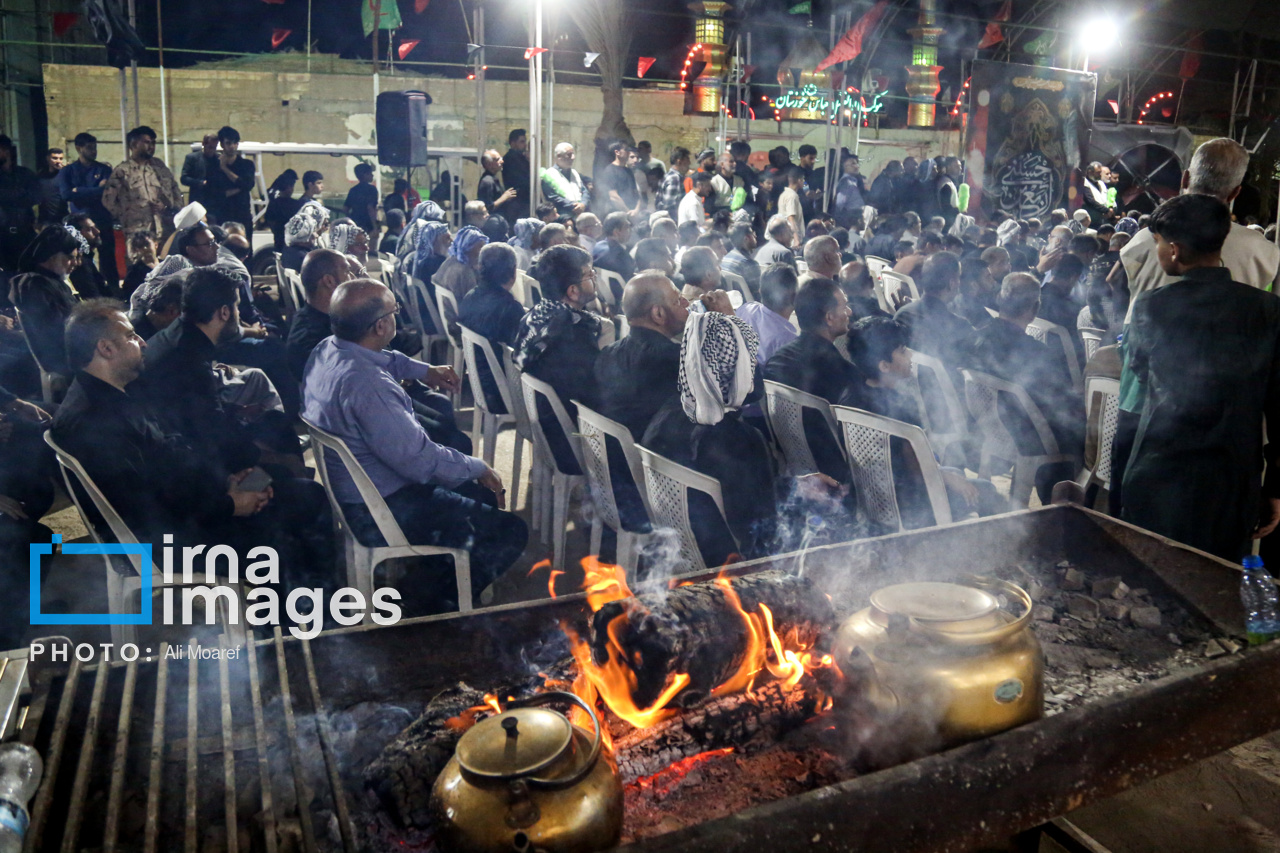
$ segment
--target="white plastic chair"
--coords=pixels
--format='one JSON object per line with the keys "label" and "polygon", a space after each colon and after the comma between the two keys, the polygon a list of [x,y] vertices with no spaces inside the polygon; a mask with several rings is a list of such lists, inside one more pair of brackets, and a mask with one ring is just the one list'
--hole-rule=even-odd
{"label": "white plastic chair", "polygon": [[560,470],[559,461],[555,458],[538,415],[537,399],[539,395],[546,398],[581,470],[585,470],[576,431],[557,393],[548,383],[526,374],[521,374],[523,397],[537,455],[541,457],[550,476],[550,489],[552,493],[551,513],[548,529],[553,549],[552,568],[562,569],[566,542],[571,492],[576,485],[586,483],[585,475],[568,473]]}
{"label": "white plastic chair", "polygon": [[687,468],[645,448],[637,445],[644,471],[646,493],[648,497],[651,517],[657,527],[674,530],[679,543],[681,557],[691,571],[706,571],[707,567],[701,553],[690,521],[688,496],[690,490],[701,492],[711,497],[728,529],[723,500],[721,484],[717,479]]}
{"label": "white plastic chair", "polygon": [[[440,327],[445,333],[444,337],[448,344],[448,351],[447,360],[461,380],[465,370],[462,341],[450,331],[450,326],[457,326],[458,302],[455,294],[446,287],[436,286],[435,289],[437,301],[438,315],[444,324]],[[461,400],[461,390],[452,395],[455,407],[459,405]]]}
{"label": "white plastic chair", "polygon": [[26,324],[22,322],[22,311],[14,310],[21,328],[24,340],[31,355],[37,366],[40,376],[42,401],[46,403],[53,404],[58,403],[59,391],[55,389],[55,375],[46,370],[36,355],[35,350],[31,345],[27,330]]}
{"label": "white plastic chair", "polygon": [[580,445],[595,510],[592,523],[590,553],[596,555],[600,554],[604,526],[611,528],[617,534],[617,551],[616,560],[632,577],[637,568],[641,544],[651,534],[627,530],[621,521],[608,460],[606,437],[613,437],[620,446],[632,479],[638,489],[647,517],[649,512],[641,459],[632,435],[624,425],[603,416],[574,400],[578,410]]}
{"label": "white plastic chair", "polygon": [[892,314],[894,310],[885,297],[884,286],[881,276],[882,272],[887,269],[892,270],[892,263],[878,256],[866,255],[864,259],[873,284],[873,291],[882,310]]}
{"label": "white plastic chair", "polygon": [[839,445],[839,431],[828,400],[775,381],[765,380],[765,412],[770,431],[779,443],[790,475],[800,476],[817,472],[818,468],[804,428],[803,413],[806,408],[819,411],[830,429],[832,438]]}
{"label": "white plastic chair", "polygon": [[1086,362],[1091,361],[1099,348],[1101,348],[1103,338],[1106,334],[1106,330],[1087,328],[1080,328],[1079,332],[1082,338],[1085,350]]}
{"label": "white plastic chair", "polygon": [[952,523],[950,505],[941,472],[925,432],[917,426],[854,408],[837,406],[832,410],[841,427],[859,507],[868,519],[893,531],[904,530],[902,512],[898,502],[892,465],[891,442],[894,437],[907,441],[916,460],[923,479],[936,525],[940,526]]}
{"label": "white plastic chair", "polygon": [[[495,354],[489,340],[466,327],[459,325],[468,377],[475,404],[473,418],[472,437],[474,448],[479,449],[483,432],[483,459],[491,468],[495,461],[497,436],[502,426],[516,424],[513,401],[506,379],[506,371]],[[485,394],[477,361],[477,349],[482,354],[493,378],[506,414],[490,412],[488,399]],[[524,439],[518,433],[515,438],[512,480],[511,485],[511,506],[518,503],[519,485]]]}
{"label": "white plastic chair", "polygon": [[[414,276],[411,281],[405,304],[411,319],[420,332],[422,348],[421,357],[423,361],[430,361],[436,343],[449,343],[444,324],[439,314],[439,308],[426,283]],[[429,318],[437,331],[429,333],[425,327],[425,321]],[[427,318],[421,317],[421,305],[426,305],[428,313]]]}
{"label": "white plastic chair", "polygon": [[[79,461],[60,447],[49,432],[44,432],[44,440],[55,453],[67,491],[74,503],[83,523],[96,543],[104,543],[95,524],[82,505],[79,491],[73,487],[72,478],[82,487],[107,525],[116,544],[139,545],[136,537],[93,481]],[[153,564],[144,568],[139,554],[125,554],[134,571],[135,575],[125,575],[117,571],[109,555],[103,555],[106,568],[108,610],[109,614],[127,614],[129,597],[142,590],[142,572],[151,572],[153,596],[165,587],[203,586],[204,572],[199,573],[199,580],[191,584],[165,583],[163,574],[154,563],[155,549],[159,544],[153,544]],[[231,624],[224,600],[216,599],[217,617],[230,643],[237,646],[247,643],[248,637],[243,615],[245,600],[243,588],[237,588],[237,595],[241,603],[241,613],[235,624]],[[118,644],[136,642],[136,628],[132,625],[111,625],[112,642]],[[181,576],[175,571],[175,580]]]}
{"label": "white plastic chair", "polygon": [[893,307],[906,303],[901,301],[901,297],[904,293],[910,297],[910,301],[919,301],[920,297],[918,288],[911,276],[896,272],[891,269],[886,269],[881,272],[880,277],[888,311],[893,312]]}
{"label": "white plastic chair", "polygon": [[1085,392],[1087,435],[1093,438],[1096,452],[1092,468],[1085,466],[1075,481],[1083,488],[1096,486],[1109,491],[1111,487],[1111,456],[1118,425],[1120,380],[1099,376],[1093,376],[1086,379]]}
{"label": "white plastic chair", "polygon": [[[516,282],[512,289],[513,294],[526,310],[532,309],[537,301],[541,299],[541,292],[538,282],[521,269],[516,271]],[[533,297],[537,294],[537,300]]]}
{"label": "white plastic chair", "polygon": [[620,308],[622,294],[626,283],[620,274],[614,271],[596,267],[595,271],[597,287],[597,295],[602,303]]}
{"label": "white plastic chair", "polygon": [[[949,372],[940,359],[917,351],[911,350],[912,366],[921,394],[921,414],[930,443],[944,458],[951,446],[964,441],[968,435],[968,427],[966,413]],[[919,385],[920,374],[927,376],[932,387],[937,389],[937,395],[930,397],[936,405],[931,407],[925,399],[923,387]],[[940,402],[945,412],[946,424],[935,418],[940,413],[936,406]]]}
{"label": "white plastic chair", "polygon": [[1030,321],[1026,329],[1026,335],[1049,346],[1053,346],[1049,339],[1052,335],[1063,349],[1073,389],[1078,392],[1083,390],[1083,383],[1082,372],[1074,345],[1069,333],[1064,327],[1039,318]]}
{"label": "white plastic chair", "polygon": [[[545,508],[548,504],[545,490],[547,481],[546,462],[541,456],[535,443],[530,419],[526,410],[520,371],[515,364],[513,349],[505,344],[499,344],[506,369],[505,379],[511,405],[510,411],[514,415],[517,440],[529,441],[531,449],[531,476],[528,494],[528,502],[534,529],[545,542],[546,528],[543,517]],[[513,479],[518,478],[521,472],[517,469],[513,474]],[[515,503],[514,498],[511,507],[514,511]]]}
{"label": "white plastic chair", "polygon": [[285,268],[283,264],[281,252],[273,252],[277,285],[277,293],[284,313],[291,317],[299,308],[293,304],[292,292],[285,274]]}
{"label": "white plastic chair", "polygon": [[[388,559],[400,557],[452,556],[454,563],[460,613],[473,610],[469,553],[465,550],[410,543],[368,475],[342,439],[303,419],[310,433],[315,450],[314,458],[331,505],[334,522],[343,541],[348,585],[358,590],[369,600],[374,591],[373,578],[377,565]],[[334,452],[356,487],[386,544],[382,546],[366,546],[359,542],[348,524],[332,487],[325,450]],[[366,611],[365,624],[369,624],[372,608]]]}
{"label": "white plastic chair", "polygon": [[722,287],[726,290],[737,290],[742,296],[744,303],[755,301],[749,286],[743,277],[735,273],[727,272],[722,270],[721,274],[722,280]]}
{"label": "white plastic chair", "polygon": [[[1073,455],[1060,452],[1057,442],[1044,416],[1025,390],[1020,386],[977,371],[963,370],[967,407],[977,423],[983,438],[979,476],[988,478],[993,473],[991,460],[998,459],[1013,463],[1013,478],[1010,494],[1011,506],[1027,507],[1035,482],[1035,477],[1040,468],[1049,464],[1072,461]],[[1000,392],[1010,395],[1022,409],[1035,430],[1043,453],[1023,455],[1013,436],[999,414],[998,401]]]}
{"label": "white plastic chair", "polygon": [[286,284],[290,299],[293,304],[293,312],[295,313],[301,309],[306,303],[305,289],[301,281],[300,275],[298,272],[285,268],[284,273]]}

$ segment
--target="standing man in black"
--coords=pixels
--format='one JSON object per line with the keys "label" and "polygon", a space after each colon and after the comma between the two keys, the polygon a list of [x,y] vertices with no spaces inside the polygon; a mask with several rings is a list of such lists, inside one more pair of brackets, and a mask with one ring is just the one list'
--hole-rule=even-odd
{"label": "standing man in black", "polygon": [[16,165],[16,151],[10,138],[0,133],[0,268],[10,271],[17,270],[19,256],[34,238],[34,207],[40,203],[40,185],[32,170]]}
{"label": "standing man in black", "polygon": [[610,212],[624,212],[630,217],[636,214],[639,204],[639,195],[632,172],[629,168],[630,150],[624,141],[616,140],[609,145],[609,149],[614,158],[612,163],[605,167],[604,174],[598,181],[602,191],[597,197],[601,203],[595,212],[603,218]]}
{"label": "standing man in black", "polygon": [[216,224],[230,221],[239,222],[247,228],[252,226],[251,192],[254,184],[255,170],[252,162],[237,153],[241,135],[231,126],[223,126],[218,133],[218,140],[222,150],[210,166],[214,167],[207,177],[205,188],[206,199],[204,203],[208,211],[210,221]]}
{"label": "standing man in black", "polygon": [[509,222],[516,221],[512,217],[516,203],[516,191],[514,187],[504,187],[502,177],[504,161],[496,150],[491,149],[484,152],[481,158],[481,163],[484,173],[479,182],[477,193],[477,199],[485,203],[490,214],[502,215]]}
{"label": "standing man in black", "polygon": [[208,207],[206,188],[207,180],[218,169],[218,136],[214,134],[205,134],[202,140],[202,148],[185,155],[180,176],[180,183],[188,189],[189,202],[198,202]]}
{"label": "standing man in black", "polygon": [[344,204],[344,210],[354,223],[368,234],[372,245],[375,244],[378,234],[377,211],[379,200],[379,192],[375,185],[375,175],[373,166],[367,163],[361,163],[353,169],[358,183],[349,191]]}
{"label": "standing man in black", "polygon": [[61,196],[66,200],[71,214],[87,214],[99,228],[101,245],[97,252],[97,266],[113,290],[118,286],[120,277],[115,258],[115,237],[114,222],[102,202],[103,188],[111,174],[111,167],[97,161],[97,140],[90,133],[79,133],[74,140],[77,159],[65,166],[59,173],[59,187]]}
{"label": "standing man in black", "polygon": [[510,215],[502,214],[511,222],[530,217],[530,193],[531,170],[527,150],[527,135],[525,130],[517,128],[509,133],[509,149],[502,159],[502,180],[505,187],[515,190],[515,198],[510,205]]}

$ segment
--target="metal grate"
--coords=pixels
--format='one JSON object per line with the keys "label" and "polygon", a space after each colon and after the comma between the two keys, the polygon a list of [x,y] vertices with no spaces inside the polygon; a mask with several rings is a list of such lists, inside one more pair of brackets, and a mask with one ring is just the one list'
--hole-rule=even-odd
{"label": "metal grate", "polygon": [[[273,638],[242,646],[237,660],[190,658],[185,647],[160,645],[136,661],[83,665],[74,659],[67,669],[33,668],[33,703],[20,735],[45,755],[45,775],[34,799],[24,851],[135,850],[193,853],[214,848],[233,853],[295,849],[309,853],[336,850],[352,853],[359,848],[339,770],[309,642],[304,639],[287,650],[279,627]],[[326,838],[317,839],[314,813],[329,815]],[[318,741],[320,756],[308,755],[301,737]],[[169,658],[169,649],[179,649],[183,656]],[[52,718],[45,713],[57,701]]]}

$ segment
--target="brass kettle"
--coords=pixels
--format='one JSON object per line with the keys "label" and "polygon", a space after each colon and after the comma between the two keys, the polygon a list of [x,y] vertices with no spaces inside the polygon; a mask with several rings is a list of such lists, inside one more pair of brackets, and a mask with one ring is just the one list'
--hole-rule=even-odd
{"label": "brass kettle", "polygon": [[[623,790],[612,755],[602,748],[602,727],[594,709],[573,693],[549,692],[509,704],[507,710],[477,724],[460,739],[456,751],[435,782],[431,802],[441,848],[450,853],[500,853],[504,851],[550,851],[554,853],[590,853],[615,846],[622,834]],[[595,730],[590,734],[554,710],[536,707],[553,702],[570,702],[585,710]]]}
{"label": "brass kettle", "polygon": [[[1032,601],[1026,592],[1012,583],[992,578],[970,578],[966,584],[927,582],[897,584],[877,591],[870,598],[871,606],[850,617],[839,630],[835,654],[844,672],[861,675],[863,697],[873,705],[881,722],[900,719],[899,733],[911,732],[911,737],[936,739],[934,746],[948,745],[989,735],[1040,718],[1043,710],[1043,652],[1030,626]],[[1021,605],[1021,613],[1015,616],[1000,607],[1000,595]]]}

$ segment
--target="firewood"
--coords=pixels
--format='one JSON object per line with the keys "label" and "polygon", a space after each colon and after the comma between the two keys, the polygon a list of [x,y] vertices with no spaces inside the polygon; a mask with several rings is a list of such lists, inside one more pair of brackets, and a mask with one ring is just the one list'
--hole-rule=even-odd
{"label": "firewood", "polygon": [[[613,628],[620,646],[637,679],[632,695],[638,707],[649,707],[658,699],[674,673],[687,673],[691,681],[672,701],[672,705],[688,708],[706,699],[714,688],[736,673],[747,651],[749,635],[741,613],[733,607],[723,588],[714,582],[705,582],[607,603],[592,615],[587,638],[596,664],[607,662],[610,624],[620,616],[626,615],[625,623]],[[797,641],[811,647],[835,622],[830,601],[807,579],[782,572],[766,572],[728,580],[748,613],[758,613],[761,602],[771,609],[776,632],[784,637],[791,631]]]}
{"label": "firewood", "polygon": [[760,743],[773,743],[811,718],[816,710],[818,691],[806,688],[807,679],[790,689],[785,689],[780,681],[770,681],[751,690],[720,697],[645,729],[636,729],[614,740],[614,754],[625,785],[639,778],[657,773],[674,763],[697,754],[725,747],[741,749]]}

